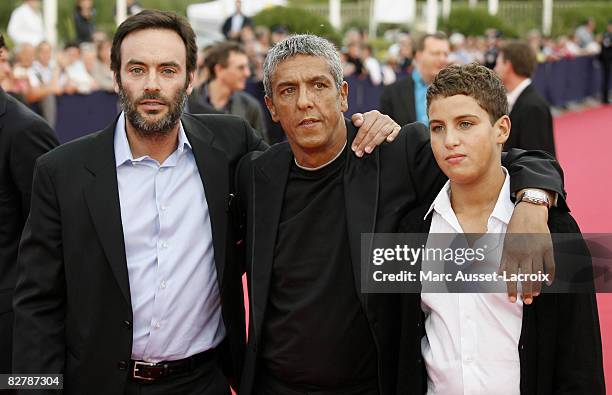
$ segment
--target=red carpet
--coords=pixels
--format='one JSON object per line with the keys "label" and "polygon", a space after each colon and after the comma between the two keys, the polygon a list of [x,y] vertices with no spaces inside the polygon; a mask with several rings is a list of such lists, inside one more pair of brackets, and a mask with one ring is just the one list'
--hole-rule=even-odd
{"label": "red carpet", "polygon": [[[556,145],[558,158],[565,172],[565,182],[569,206],[583,233],[612,233],[612,165],[610,161],[612,157],[612,105],[559,116],[554,121]],[[599,313],[604,352],[604,365],[608,394],[612,394],[612,294],[598,294]]]}

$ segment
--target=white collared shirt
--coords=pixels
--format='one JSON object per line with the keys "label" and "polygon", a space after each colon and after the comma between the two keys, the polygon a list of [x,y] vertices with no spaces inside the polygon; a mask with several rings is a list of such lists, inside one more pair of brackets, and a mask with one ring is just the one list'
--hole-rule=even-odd
{"label": "white collared shirt", "polygon": [[134,158],[131,152],[125,129],[125,116],[122,112],[116,125],[114,143],[118,186],[133,315],[133,341],[131,359],[155,362],[181,359],[215,347],[225,338],[225,329],[222,319],[209,211],[203,186],[191,147],[181,123],[177,149],[161,164],[149,156]]}
{"label": "white collared shirt", "polygon": [[528,78],[524,80],[521,83],[515,87],[515,89],[510,92],[507,93],[508,109],[509,113],[518,99],[518,98],[525,89],[531,84],[532,80]]}
{"label": "white collared shirt", "polygon": [[44,23],[41,12],[36,10],[26,3],[24,3],[17,7],[11,14],[7,29],[7,33],[12,39],[15,46],[26,43],[36,46],[45,39]]}
{"label": "white collared shirt", "polygon": [[[425,322],[426,336],[422,339],[421,348],[428,375],[428,395],[488,395],[493,394],[516,395],[520,394],[520,364],[518,348],[522,322],[522,302],[510,303],[504,293],[423,293],[421,305],[426,317]],[[450,180],[442,189],[431,206],[427,215],[432,214],[430,233],[464,233],[452,208],[450,200]],[[505,234],[514,207],[510,199],[510,182],[506,169],[504,183],[493,211],[488,219],[487,233]],[[502,251],[503,241],[496,247],[496,251]],[[428,262],[423,261],[423,271],[427,268]],[[428,239],[428,248],[432,247]]]}

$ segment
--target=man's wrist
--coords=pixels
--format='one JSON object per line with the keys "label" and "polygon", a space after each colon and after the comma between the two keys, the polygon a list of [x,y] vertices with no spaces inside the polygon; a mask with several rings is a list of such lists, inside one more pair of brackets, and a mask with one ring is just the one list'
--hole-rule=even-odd
{"label": "man's wrist", "polygon": [[517,205],[520,203],[526,203],[535,205],[539,205],[548,209],[553,206],[556,206],[557,193],[546,190],[539,189],[535,188],[524,188],[518,192],[516,196],[516,200],[515,204]]}

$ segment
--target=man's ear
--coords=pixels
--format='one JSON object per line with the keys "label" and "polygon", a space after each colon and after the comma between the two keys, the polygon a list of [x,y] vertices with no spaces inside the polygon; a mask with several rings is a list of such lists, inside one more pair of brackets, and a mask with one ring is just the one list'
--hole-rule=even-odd
{"label": "man's ear", "polygon": [[264,98],[265,102],[266,105],[271,115],[272,120],[275,122],[279,122],[279,119],[276,112],[276,109],[273,102],[272,98],[266,95]]}
{"label": "man's ear", "polygon": [[510,119],[508,115],[504,115],[498,119],[495,124],[496,136],[496,142],[499,144],[504,144],[509,137],[511,129],[511,123]]}
{"label": "man's ear", "polygon": [[193,71],[188,73],[188,84],[186,89],[186,93],[188,97],[192,92],[193,90],[193,86],[195,79],[195,71]]}
{"label": "man's ear", "polygon": [[340,93],[340,110],[345,113],[348,109],[348,93],[349,87],[347,82],[343,80],[342,86],[341,84],[339,95]]}
{"label": "man's ear", "polygon": [[119,77],[117,73],[118,72],[113,72],[113,86],[115,93],[119,94],[120,83],[119,85],[118,78]]}

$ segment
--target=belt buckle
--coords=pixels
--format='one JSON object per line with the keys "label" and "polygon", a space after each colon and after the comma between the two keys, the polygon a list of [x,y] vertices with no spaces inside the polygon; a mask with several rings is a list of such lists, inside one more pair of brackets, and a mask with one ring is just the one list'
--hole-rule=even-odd
{"label": "belt buckle", "polygon": [[136,379],[146,380],[147,381],[152,381],[156,379],[151,377],[146,377],[138,375],[139,366],[149,366],[151,367],[156,365],[157,364],[152,362],[138,361],[134,361],[134,366],[132,374],[132,377]]}

